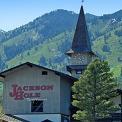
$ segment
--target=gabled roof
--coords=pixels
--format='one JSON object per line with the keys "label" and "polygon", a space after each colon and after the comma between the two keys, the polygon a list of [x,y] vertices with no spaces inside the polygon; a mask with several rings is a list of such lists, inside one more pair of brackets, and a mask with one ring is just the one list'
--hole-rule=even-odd
{"label": "gabled roof", "polygon": [[92,51],[89,37],[87,27],[84,13],[83,6],[81,6],[81,8],[77,24],[75,32],[74,37],[72,44],[71,50],[67,52],[67,54],[76,53],[80,53],[87,52],[93,54],[94,54]]}
{"label": "gabled roof", "polygon": [[2,77],[5,77],[6,75],[6,73],[10,72],[21,67],[26,65],[31,67],[35,66],[34,67],[42,68],[40,69],[44,68],[43,69],[51,71],[55,73],[55,74],[60,76],[66,78],[70,79],[72,81],[76,81],[77,79],[67,74],[54,70],[48,68],[38,65],[28,62],[21,64],[10,69],[4,71],[0,73],[1,78]]}

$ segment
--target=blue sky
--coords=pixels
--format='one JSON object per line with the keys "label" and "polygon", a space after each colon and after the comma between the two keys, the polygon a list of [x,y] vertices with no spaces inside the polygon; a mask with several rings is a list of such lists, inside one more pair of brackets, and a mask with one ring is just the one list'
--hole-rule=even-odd
{"label": "blue sky", "polygon": [[[42,15],[48,12],[58,9],[64,9],[76,12],[77,13],[79,13],[80,5],[81,7],[81,1],[83,0],[1,0],[0,3],[0,29],[2,29],[6,31],[10,30],[25,24]],[[101,15],[115,12],[121,9],[122,9],[122,0],[85,0],[84,7],[86,13],[89,13],[97,15]]]}

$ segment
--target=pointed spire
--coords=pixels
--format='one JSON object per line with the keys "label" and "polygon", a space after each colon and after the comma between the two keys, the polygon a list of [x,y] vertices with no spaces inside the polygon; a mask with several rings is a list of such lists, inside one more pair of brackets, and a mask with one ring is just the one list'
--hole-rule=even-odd
{"label": "pointed spire", "polygon": [[84,52],[92,52],[91,47],[90,41],[87,28],[85,17],[83,7],[82,5],[81,8],[77,24],[76,29],[74,36],[73,42],[72,45],[72,51],[77,53]]}

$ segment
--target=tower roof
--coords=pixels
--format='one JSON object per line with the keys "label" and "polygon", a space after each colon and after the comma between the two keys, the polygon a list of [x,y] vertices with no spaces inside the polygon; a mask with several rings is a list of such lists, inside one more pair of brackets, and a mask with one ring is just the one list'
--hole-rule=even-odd
{"label": "tower roof", "polygon": [[76,53],[87,52],[92,53],[90,41],[87,28],[85,17],[83,7],[82,5],[81,8],[77,24],[74,36],[73,43],[72,41],[72,46],[71,50],[66,53]]}

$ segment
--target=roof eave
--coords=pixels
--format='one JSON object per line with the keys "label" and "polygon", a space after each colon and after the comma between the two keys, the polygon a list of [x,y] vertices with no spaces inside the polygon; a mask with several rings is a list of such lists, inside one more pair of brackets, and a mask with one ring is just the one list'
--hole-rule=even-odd
{"label": "roof eave", "polygon": [[53,72],[57,75],[68,78],[69,79],[74,81],[77,79],[73,77],[68,75],[69,74],[67,74],[57,71],[51,69],[41,66],[28,62],[27,62],[25,63],[24,63],[20,65],[18,65],[12,68],[7,70],[0,73],[0,76],[4,78],[6,77],[6,73],[7,73],[22,66],[27,65],[31,67],[36,66],[34,67],[42,68],[46,70],[52,71]]}

